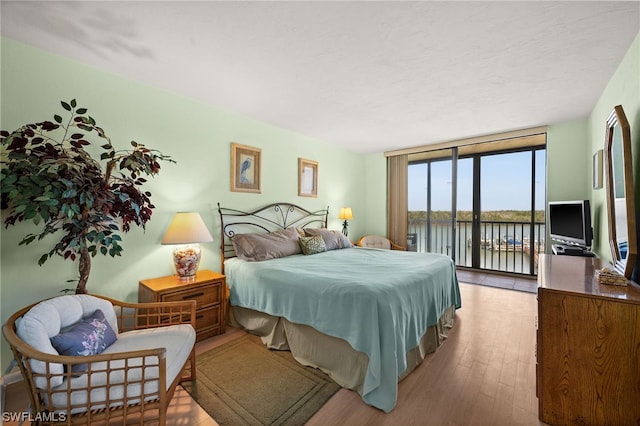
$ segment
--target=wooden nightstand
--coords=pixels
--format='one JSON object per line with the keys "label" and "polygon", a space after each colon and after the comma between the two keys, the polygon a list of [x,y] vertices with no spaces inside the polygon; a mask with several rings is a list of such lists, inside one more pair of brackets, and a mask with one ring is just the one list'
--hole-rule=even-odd
{"label": "wooden nightstand", "polygon": [[227,293],[225,276],[209,270],[202,270],[197,273],[194,279],[187,281],[181,280],[177,275],[141,280],[139,286],[138,301],[142,303],[148,302],[193,300],[197,301],[196,314],[196,323],[197,341],[205,339],[225,332],[226,324],[226,317]]}

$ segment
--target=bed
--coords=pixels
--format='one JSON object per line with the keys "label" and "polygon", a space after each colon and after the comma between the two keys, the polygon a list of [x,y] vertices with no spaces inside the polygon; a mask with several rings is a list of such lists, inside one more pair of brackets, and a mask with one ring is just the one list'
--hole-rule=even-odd
{"label": "bed", "polygon": [[454,261],[443,255],[355,247],[339,232],[326,229],[328,208],[313,213],[291,203],[276,203],[248,212],[220,207],[222,265],[230,291],[230,321],[261,337],[266,346],[274,349],[289,350],[298,362],[322,369],[340,385],[358,392],[366,403],[387,412],[392,411],[397,402],[398,382],[419,365],[427,354],[436,350],[453,324],[455,310],[462,308]]}

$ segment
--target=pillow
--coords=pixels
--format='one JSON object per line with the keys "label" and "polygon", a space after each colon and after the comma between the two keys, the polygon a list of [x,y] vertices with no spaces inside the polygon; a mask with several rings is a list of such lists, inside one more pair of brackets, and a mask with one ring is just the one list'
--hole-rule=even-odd
{"label": "pillow", "polygon": [[322,236],[326,246],[326,250],[330,250],[346,248],[353,247],[353,246],[346,236],[340,232],[335,230],[331,230],[324,228],[305,228],[305,232],[307,236],[314,236],[318,235]]}
{"label": "pillow", "polygon": [[[102,310],[97,309],[94,313],[84,319],[58,335],[51,337],[51,343],[60,355],[75,356],[84,356],[100,354],[108,347],[116,341],[116,335],[103,314]],[[86,370],[86,364],[78,364],[73,366],[72,371],[82,371]]]}
{"label": "pillow", "polygon": [[310,255],[319,253],[327,251],[326,246],[324,240],[320,235],[309,237],[300,237],[299,241],[302,251],[304,255]]}
{"label": "pillow", "polygon": [[288,256],[301,253],[301,249],[298,241],[299,234],[296,228],[287,228],[285,229],[263,234],[250,233],[246,234],[239,234],[233,237],[232,242],[237,256],[242,259],[249,261],[260,261]]}

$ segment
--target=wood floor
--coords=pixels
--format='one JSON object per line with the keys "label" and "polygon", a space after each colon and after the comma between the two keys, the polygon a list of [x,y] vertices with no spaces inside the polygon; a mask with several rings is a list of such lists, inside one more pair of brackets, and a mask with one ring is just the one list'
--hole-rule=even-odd
{"label": "wood floor", "polygon": [[[342,389],[306,423],[312,426],[321,425],[545,425],[537,420],[537,399],[535,393],[535,336],[536,296],[531,293],[461,283],[462,309],[456,313],[456,323],[447,340],[436,353],[429,355],[419,367],[399,384],[399,395],[397,407],[388,414],[365,404],[355,392]],[[217,425],[179,386],[171,405],[168,425]],[[231,328],[223,335],[198,343],[197,351],[202,352],[239,336],[245,332]],[[22,410],[25,398],[15,386],[8,390],[5,411]]]}
{"label": "wood floor", "polygon": [[391,413],[386,414],[364,404],[354,392],[340,390],[310,421],[308,425],[486,425],[542,425],[537,419],[537,399],[535,393],[535,333],[536,299],[535,294],[476,285],[461,284],[462,308],[456,314],[456,323],[447,340],[436,353],[429,355],[417,369],[399,384],[398,404]]}

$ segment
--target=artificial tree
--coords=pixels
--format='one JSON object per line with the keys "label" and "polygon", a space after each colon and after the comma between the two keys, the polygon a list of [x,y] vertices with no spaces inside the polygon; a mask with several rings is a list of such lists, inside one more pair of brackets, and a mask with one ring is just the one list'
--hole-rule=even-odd
{"label": "artificial tree", "polygon": [[[57,114],[49,121],[27,124],[12,132],[0,131],[0,144],[2,148],[1,186],[2,208],[8,210],[4,223],[6,227],[27,220],[42,228],[39,233],[28,233],[18,244],[27,245],[51,234],[62,237],[50,251],[39,258],[39,266],[55,255],[78,262],[79,277],[75,293],[85,293],[91,267],[91,259],[99,253],[103,255],[119,256],[122,251],[120,232],[129,232],[132,223],[144,229],[152,214],[151,193],[140,188],[147,180],[141,175],[156,175],[160,170],[159,161],[174,162],[170,157],[132,141],[130,150],[116,150],[108,136],[87,113],[87,109],[78,107],[75,99],[61,104],[70,116],[66,122]],[[96,136],[102,139],[99,151],[88,139]],[[99,160],[94,159],[88,151],[90,145],[97,152],[101,152]]]}

